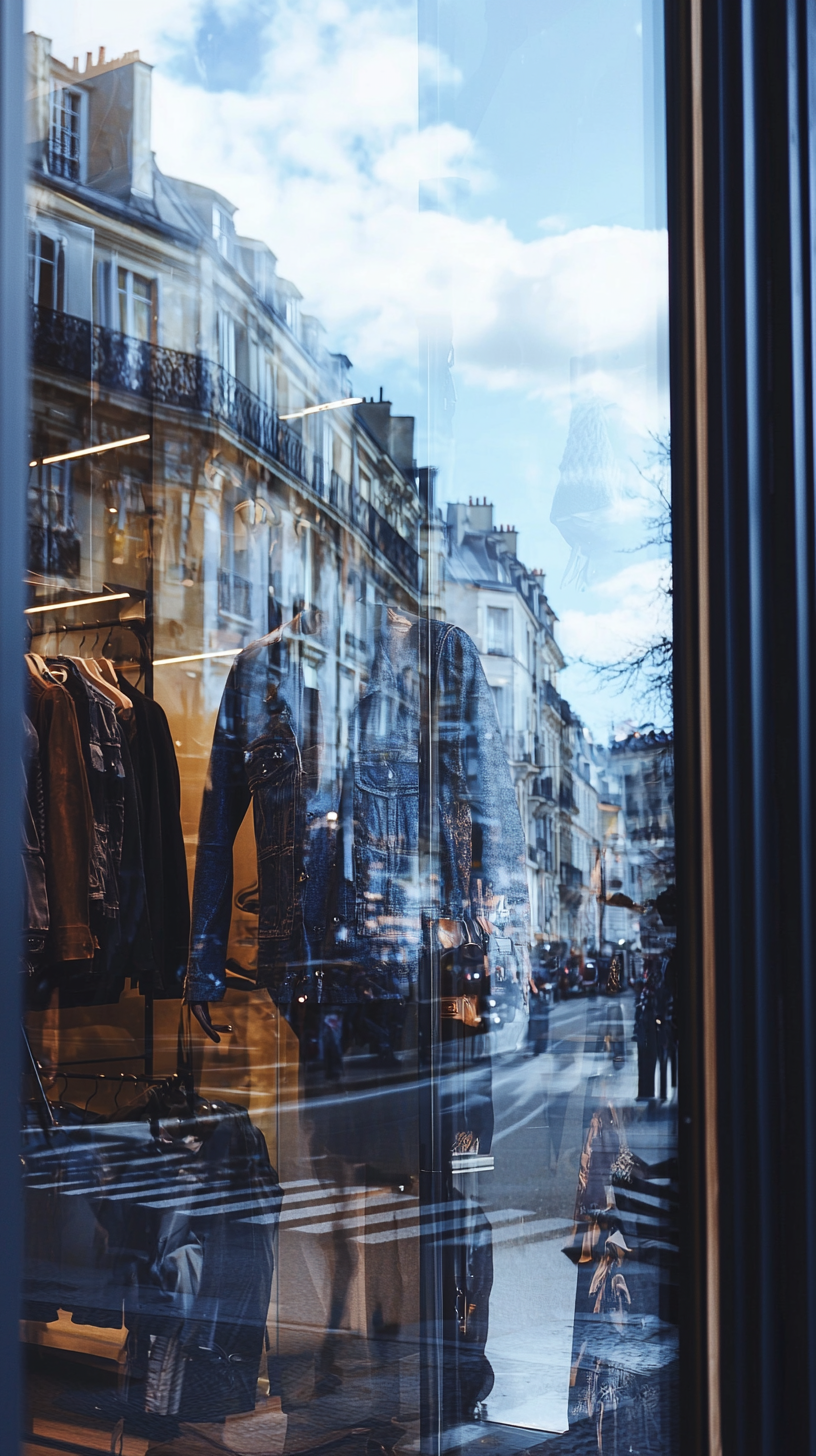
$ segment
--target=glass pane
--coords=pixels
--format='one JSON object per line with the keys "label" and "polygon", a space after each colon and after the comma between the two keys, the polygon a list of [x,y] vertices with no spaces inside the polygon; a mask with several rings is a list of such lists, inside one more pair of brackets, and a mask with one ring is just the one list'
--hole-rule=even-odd
{"label": "glass pane", "polygon": [[27,62],[32,349],[27,632],[24,1156],[27,1238],[22,1318],[29,1446],[147,1454],[441,1451],[668,1453],[676,1451],[677,1219],[671,582],[662,14],[657,3],[420,0],[76,6],[28,0]]}

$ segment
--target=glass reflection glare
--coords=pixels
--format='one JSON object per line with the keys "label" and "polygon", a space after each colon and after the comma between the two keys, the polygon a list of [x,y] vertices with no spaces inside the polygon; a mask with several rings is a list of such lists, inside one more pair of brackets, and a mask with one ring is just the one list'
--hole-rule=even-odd
{"label": "glass reflection glare", "polygon": [[670,681],[666,256],[659,12],[653,5],[489,4],[284,0],[274,6],[145,5],[105,15],[29,0],[27,37],[32,396],[28,584],[65,600],[27,611],[24,1159],[28,1227],[22,1324],[29,1389],[28,1442],[151,1452],[444,1452],[487,1441],[499,1451],[671,1452],[676,1449],[677,1262],[675,869]]}

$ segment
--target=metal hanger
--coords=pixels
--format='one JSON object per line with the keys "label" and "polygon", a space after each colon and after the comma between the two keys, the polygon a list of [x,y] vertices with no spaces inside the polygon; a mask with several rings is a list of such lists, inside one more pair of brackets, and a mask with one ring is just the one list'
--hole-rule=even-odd
{"label": "metal hanger", "polygon": [[93,1092],[86,1102],[84,1110],[86,1113],[89,1111],[91,1103],[98,1094],[101,1074],[95,1076],[94,1081],[95,1083]]}

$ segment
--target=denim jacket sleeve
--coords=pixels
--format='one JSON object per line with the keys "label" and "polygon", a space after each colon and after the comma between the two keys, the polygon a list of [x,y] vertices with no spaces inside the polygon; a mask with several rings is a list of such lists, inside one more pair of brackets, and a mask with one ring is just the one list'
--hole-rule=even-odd
{"label": "denim jacket sleeve", "polygon": [[222,699],[215,730],[201,810],[192,909],[192,935],[185,990],[186,1002],[217,1001],[224,997],[226,983],[225,965],[231,917],[233,882],[233,844],[250,803],[250,795],[244,765],[244,717],[239,664],[235,665],[230,673]]}

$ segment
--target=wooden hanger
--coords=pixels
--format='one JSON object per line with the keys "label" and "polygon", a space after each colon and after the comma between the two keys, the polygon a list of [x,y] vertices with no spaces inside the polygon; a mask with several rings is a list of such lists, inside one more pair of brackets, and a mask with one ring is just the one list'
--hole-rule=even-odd
{"label": "wooden hanger", "polygon": [[113,704],[123,712],[132,713],[132,705],[130,701],[120,689],[107,683],[99,671],[94,660],[73,656],[68,656],[67,660],[74,664],[86,680],[103,692]]}
{"label": "wooden hanger", "polygon": [[95,665],[100,674],[109,685],[118,689],[118,683],[115,666],[109,658],[102,656],[103,657],[93,659]]}
{"label": "wooden hanger", "polygon": [[29,671],[34,678],[46,681],[53,681],[45,659],[38,654],[33,652],[29,652],[24,655],[25,662]]}

